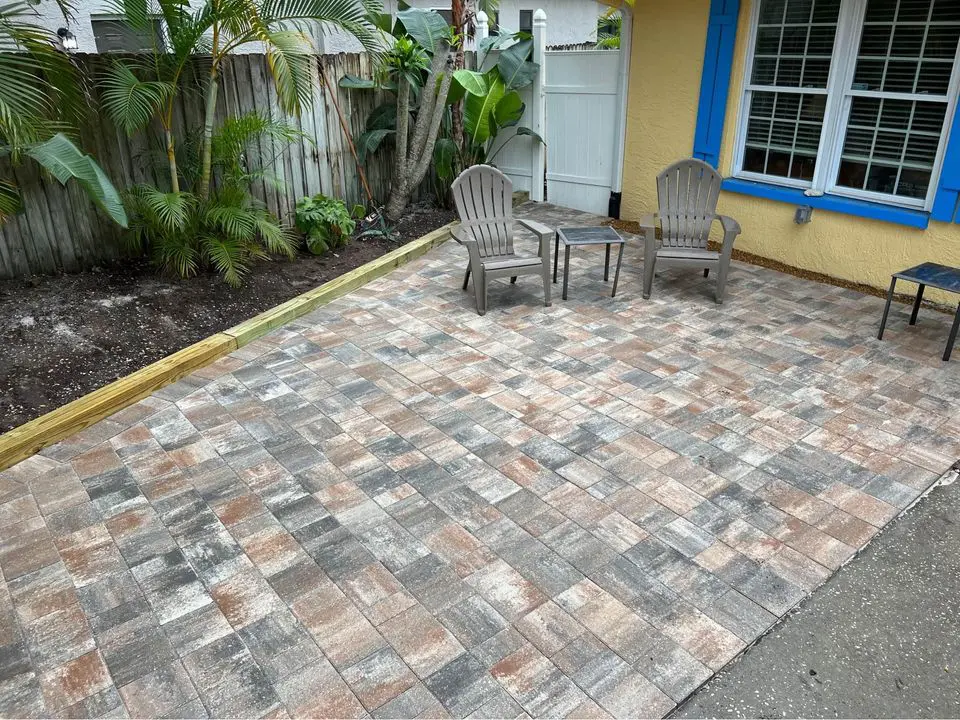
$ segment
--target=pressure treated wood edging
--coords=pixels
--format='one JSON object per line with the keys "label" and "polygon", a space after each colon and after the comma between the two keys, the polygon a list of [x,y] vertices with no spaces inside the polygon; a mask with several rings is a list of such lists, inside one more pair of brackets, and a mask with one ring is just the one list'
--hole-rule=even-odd
{"label": "pressure treated wood edging", "polygon": [[0,436],[0,472],[38,452],[48,446],[78,432],[115,413],[169,384],[266,334],[271,331],[357,288],[422,255],[450,238],[450,230],[454,223],[450,223],[400,247],[341,276],[220,333],[211,336],[20,426]]}

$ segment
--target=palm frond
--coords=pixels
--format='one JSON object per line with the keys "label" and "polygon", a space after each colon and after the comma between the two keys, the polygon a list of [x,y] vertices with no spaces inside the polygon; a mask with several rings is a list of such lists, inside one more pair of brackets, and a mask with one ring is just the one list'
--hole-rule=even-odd
{"label": "palm frond", "polygon": [[220,204],[215,202],[205,209],[205,224],[214,228],[237,242],[252,241],[255,235],[255,226],[254,212],[246,208],[233,205]]}
{"label": "palm frond", "polygon": [[159,80],[140,80],[129,65],[124,62],[114,62],[102,80],[101,104],[115,124],[119,125],[129,136],[147,125],[154,116],[159,113],[165,102],[176,93],[176,88],[173,83]]}
{"label": "palm frond", "polygon": [[143,215],[164,234],[185,234],[191,222],[191,215],[196,205],[196,198],[190,192],[172,192],[166,193],[152,186],[146,185],[139,185],[131,188],[129,194],[134,200],[136,209]]}
{"label": "palm frond", "polygon": [[296,238],[290,230],[281,226],[277,219],[268,212],[263,210],[255,213],[255,224],[264,245],[271,254],[283,254],[291,259],[295,256]]}
{"label": "palm frond", "polygon": [[4,179],[0,179],[0,223],[4,222],[11,216],[17,213],[21,207],[21,200],[17,186],[11,181]]}
{"label": "palm frond", "polygon": [[201,247],[215,268],[223,275],[225,282],[234,287],[241,285],[242,276],[250,269],[243,261],[247,255],[245,244],[234,239],[211,234],[203,236],[200,241]]}
{"label": "palm frond", "polygon": [[311,45],[304,33],[294,30],[275,30],[267,28],[258,39],[265,43],[267,62],[273,77],[280,106],[287,113],[299,115],[301,107],[308,104],[311,100],[313,87],[310,69]]}
{"label": "palm frond", "polygon": [[199,265],[199,252],[193,244],[194,239],[184,234],[174,234],[172,235],[161,235],[154,238],[154,256],[156,264],[162,269],[170,270],[183,278],[190,277],[197,272]]}
{"label": "palm frond", "polygon": [[382,11],[382,3],[375,0],[367,0],[360,2],[353,0],[264,0],[260,4],[260,16],[267,25],[272,27],[296,21],[312,21],[318,23],[321,32],[325,33],[337,30],[342,30],[354,35],[367,51],[379,52],[382,48],[379,32],[370,21],[371,17]]}

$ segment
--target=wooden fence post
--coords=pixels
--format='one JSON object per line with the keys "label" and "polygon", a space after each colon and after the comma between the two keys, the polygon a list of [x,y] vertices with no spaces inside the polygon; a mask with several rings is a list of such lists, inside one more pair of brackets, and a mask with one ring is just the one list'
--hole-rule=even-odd
{"label": "wooden fence post", "polygon": [[[545,90],[547,69],[546,64],[546,29],[547,17],[543,9],[537,9],[533,17],[533,61],[539,64],[539,70],[534,79],[532,87],[531,129],[546,140],[546,115]],[[530,199],[539,202],[544,201],[545,166],[546,160],[545,146],[541,143],[532,142]]]}

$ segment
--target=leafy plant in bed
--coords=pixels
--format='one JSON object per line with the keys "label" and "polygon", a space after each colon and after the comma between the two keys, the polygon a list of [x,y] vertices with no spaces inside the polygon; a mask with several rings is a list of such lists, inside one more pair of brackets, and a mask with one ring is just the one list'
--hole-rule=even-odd
{"label": "leafy plant in bed", "polygon": [[356,220],[364,217],[365,211],[363,205],[356,205],[349,211],[344,202],[318,193],[312,197],[304,197],[296,204],[295,217],[296,227],[304,236],[308,250],[316,256],[345,246],[356,228]]}
{"label": "leafy plant in bed", "polygon": [[[117,126],[132,135],[154,126],[161,128],[166,186],[140,185],[131,189],[126,198],[131,215],[131,246],[151,253],[159,267],[185,277],[212,267],[231,285],[238,285],[253,260],[273,254],[293,255],[297,236],[251,194],[251,182],[277,183],[269,169],[287,144],[307,138],[284,122],[253,113],[217,122],[218,92],[222,70],[233,52],[253,42],[261,43],[281,111],[294,116],[311,100],[314,82],[311,60],[314,49],[309,35],[317,29],[346,31],[373,52],[379,47],[372,16],[381,8],[376,0],[201,0],[192,6],[177,0],[112,0],[118,19],[132,32],[154,37],[150,30],[158,10],[165,25],[165,42],[138,57],[116,60],[101,80],[103,107]],[[177,133],[176,108],[180,96],[193,92],[204,96],[204,119],[202,127]],[[263,147],[273,147],[276,153],[260,152]]]}
{"label": "leafy plant in bed", "polygon": [[[536,142],[544,142],[535,131],[519,125],[525,109],[519,90],[531,84],[540,67],[531,60],[533,43],[529,33],[506,33],[483,40],[478,51],[478,64],[483,72],[452,68],[449,49],[462,41],[436,12],[413,8],[397,13],[397,22],[392,26],[393,44],[383,56],[383,64],[371,79],[346,76],[340,80],[341,87],[392,92],[396,98],[375,108],[367,118],[365,132],[355,139],[361,163],[388,140],[395,144],[396,164],[390,196],[385,213],[395,221],[432,165],[441,201],[458,171],[478,163],[492,164],[499,152],[517,136],[525,136]],[[463,133],[460,143],[455,137],[452,107],[462,104]]]}

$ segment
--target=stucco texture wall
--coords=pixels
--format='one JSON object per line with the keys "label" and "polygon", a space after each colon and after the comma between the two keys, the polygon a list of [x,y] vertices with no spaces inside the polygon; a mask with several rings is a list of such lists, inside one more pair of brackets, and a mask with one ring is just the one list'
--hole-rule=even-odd
{"label": "stucco texture wall", "polygon": [[[692,153],[710,0],[637,0],[633,28],[634,35],[628,103],[628,123],[624,174],[622,216],[631,220],[656,209],[655,177],[665,166]],[[960,225],[932,221],[926,231],[817,209],[811,223],[799,226],[792,222],[796,206],[723,191],[719,210],[738,219],[743,229],[736,248],[799,268],[886,289],[892,272],[929,260],[960,267]],[[751,0],[742,0],[734,63],[724,129],[720,171],[726,176],[732,174],[734,136],[738,118],[748,37]],[[957,303],[956,296],[929,290],[924,297],[941,303]],[[897,288],[906,291],[909,287],[901,283]]]}

